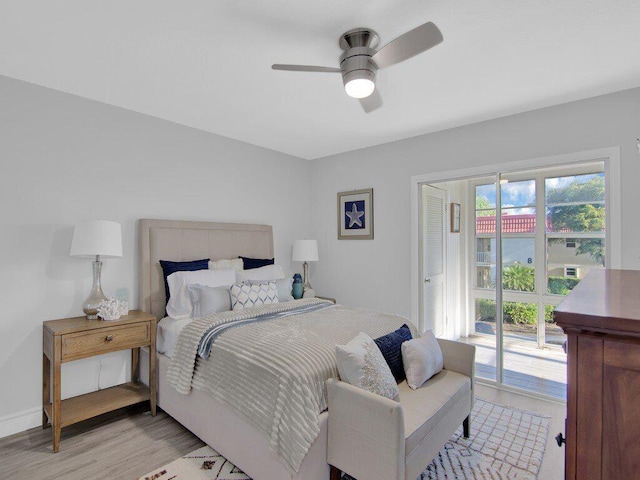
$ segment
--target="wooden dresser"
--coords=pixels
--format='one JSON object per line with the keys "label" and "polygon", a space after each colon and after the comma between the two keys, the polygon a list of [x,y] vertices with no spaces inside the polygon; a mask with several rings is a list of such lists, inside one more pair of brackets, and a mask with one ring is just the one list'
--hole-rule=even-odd
{"label": "wooden dresser", "polygon": [[640,479],[640,271],[606,269],[591,271],[563,301],[555,310],[554,318],[568,336],[568,385],[565,466],[565,478],[569,480],[596,479],[600,480],[629,479]]}

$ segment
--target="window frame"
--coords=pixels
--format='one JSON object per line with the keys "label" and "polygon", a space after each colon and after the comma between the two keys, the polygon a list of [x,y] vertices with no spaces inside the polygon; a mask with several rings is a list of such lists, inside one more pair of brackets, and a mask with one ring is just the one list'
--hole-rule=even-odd
{"label": "window frame", "polygon": [[[482,162],[469,162],[471,166],[450,170],[434,171],[412,175],[410,179],[411,214],[411,230],[410,271],[411,281],[410,302],[411,322],[420,326],[422,316],[420,299],[423,282],[418,268],[421,260],[420,237],[421,220],[419,212],[420,198],[419,192],[421,184],[466,181],[483,177],[497,178],[498,172],[510,175],[515,172],[539,169],[574,167],[590,163],[604,162],[606,193],[606,217],[608,222],[606,232],[606,264],[608,268],[622,268],[622,259],[621,156],[621,146],[611,146],[601,148],[515,160],[497,156],[494,164],[482,164]],[[461,313],[467,321],[460,328],[460,335],[465,336],[473,331],[472,298],[470,294],[472,275],[472,263],[467,262],[467,267],[462,279],[461,290],[466,295]],[[474,220],[470,214],[471,208],[463,208],[465,231],[465,243],[468,256],[471,256],[469,229],[473,227]],[[465,198],[465,204],[470,206],[473,199]]]}

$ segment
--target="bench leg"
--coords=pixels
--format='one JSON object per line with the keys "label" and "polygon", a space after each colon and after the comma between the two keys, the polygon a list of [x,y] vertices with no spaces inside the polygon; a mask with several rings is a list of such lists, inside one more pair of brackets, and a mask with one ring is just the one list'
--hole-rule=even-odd
{"label": "bench leg", "polygon": [[470,416],[467,416],[463,422],[463,432],[464,438],[469,438],[470,434]]}
{"label": "bench leg", "polygon": [[342,473],[341,470],[331,465],[330,468],[330,480],[340,480],[341,478]]}

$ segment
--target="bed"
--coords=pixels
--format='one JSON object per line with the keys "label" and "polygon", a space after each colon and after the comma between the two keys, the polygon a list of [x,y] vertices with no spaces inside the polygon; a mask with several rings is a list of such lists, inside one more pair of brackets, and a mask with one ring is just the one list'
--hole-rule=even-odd
{"label": "bed", "polygon": [[[268,440],[248,422],[201,391],[194,390],[188,395],[179,394],[166,380],[170,358],[162,354],[157,354],[158,406],[255,480],[328,480],[329,468],[326,462],[327,412],[320,415],[320,433],[311,447],[297,474],[293,477],[288,470],[271,451]],[[139,249],[140,309],[162,319],[165,315],[165,296],[160,259],[184,261],[202,258],[220,259],[235,258],[241,255],[258,258],[270,258],[274,256],[272,227],[267,225],[159,220],[139,220]],[[142,358],[141,369],[145,371],[148,367],[148,359]],[[148,378],[145,372],[141,371],[140,379]]]}
{"label": "bed", "polygon": [[[319,431],[295,471],[273,452],[272,442],[251,422],[228,405],[197,389],[191,389],[188,394],[179,393],[169,382],[175,363],[165,355],[157,353],[158,406],[255,480],[327,480],[329,476],[329,467],[326,462],[328,413],[324,410],[317,419]],[[213,260],[235,258],[239,255],[260,258],[273,258],[273,238],[271,226],[261,225],[157,220],[140,220],[139,272],[140,278],[140,307],[143,311],[151,313],[159,319],[165,317],[165,296],[162,271],[158,260],[188,261],[208,257]],[[141,378],[146,378],[147,358],[141,358]]]}

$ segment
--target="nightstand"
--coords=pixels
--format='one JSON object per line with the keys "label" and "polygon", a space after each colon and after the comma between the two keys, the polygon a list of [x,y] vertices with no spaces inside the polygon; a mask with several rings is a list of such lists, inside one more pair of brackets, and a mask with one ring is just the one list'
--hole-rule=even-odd
{"label": "nightstand", "polygon": [[319,296],[317,294],[315,298],[320,298],[318,299],[326,300],[330,301],[335,304],[337,303],[335,298]]}
{"label": "nightstand", "polygon": [[[84,317],[62,319],[43,322],[43,429],[50,423],[53,428],[53,451],[58,452],[62,428],[113,410],[145,401],[149,401],[152,415],[156,415],[156,352],[156,317],[140,311],[132,311],[116,321],[88,320]],[[61,401],[61,365],[67,362],[130,348],[132,352],[131,381],[126,383],[67,399]],[[149,388],[137,381],[139,366],[139,349],[144,346],[149,346]],[[53,380],[51,375],[53,369]]]}

